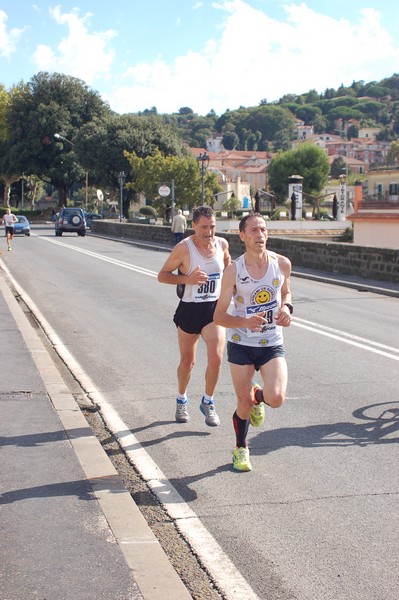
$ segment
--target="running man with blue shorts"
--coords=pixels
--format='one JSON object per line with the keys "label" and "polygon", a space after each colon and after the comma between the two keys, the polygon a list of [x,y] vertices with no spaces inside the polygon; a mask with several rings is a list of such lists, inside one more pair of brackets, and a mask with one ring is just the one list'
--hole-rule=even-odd
{"label": "running man with blue shorts", "polygon": [[[233,468],[238,471],[252,471],[247,440],[249,425],[260,426],[264,421],[265,416],[264,403],[274,408],[280,407],[285,399],[288,377],[283,341],[282,328],[291,325],[293,309],[291,302],[290,282],[291,266],[289,259],[266,249],[268,234],[266,223],[262,215],[255,212],[244,217],[239,223],[239,237],[245,244],[246,251],[226,269],[223,276],[221,293],[214,314],[214,322],[228,329],[227,355],[237,400],[237,407],[232,418],[236,437],[236,447],[233,453]],[[259,371],[263,381],[263,389],[253,382],[255,371]],[[230,307],[232,297],[235,306]]]}

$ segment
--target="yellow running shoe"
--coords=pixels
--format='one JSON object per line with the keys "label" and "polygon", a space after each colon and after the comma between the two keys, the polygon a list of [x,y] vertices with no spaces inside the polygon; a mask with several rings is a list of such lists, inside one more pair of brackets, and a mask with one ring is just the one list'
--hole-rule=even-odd
{"label": "yellow running shoe", "polygon": [[255,399],[261,403],[254,404],[251,410],[249,419],[252,426],[258,427],[264,423],[265,417],[265,411],[264,407],[263,394],[262,390],[258,384],[254,383],[252,388]]}
{"label": "yellow running shoe", "polygon": [[234,450],[233,455],[233,469],[235,470],[244,472],[252,470],[252,466],[250,462],[249,455],[249,449],[244,447],[239,447]]}

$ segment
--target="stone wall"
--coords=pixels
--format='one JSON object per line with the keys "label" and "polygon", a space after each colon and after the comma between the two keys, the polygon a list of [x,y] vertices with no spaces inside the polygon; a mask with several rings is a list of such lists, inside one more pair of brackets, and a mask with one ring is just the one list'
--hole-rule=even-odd
{"label": "stone wall", "polygon": [[[399,250],[359,246],[348,243],[291,239],[284,237],[270,235],[268,242],[269,249],[285,255],[292,261],[293,267],[305,267],[340,274],[353,275],[378,280],[399,283]],[[162,226],[104,221],[93,221],[93,232],[119,238],[158,243],[173,247],[174,239],[170,227]],[[220,234],[229,241],[232,257],[238,257],[244,250],[244,246],[237,234]],[[188,230],[187,235],[193,232]]]}

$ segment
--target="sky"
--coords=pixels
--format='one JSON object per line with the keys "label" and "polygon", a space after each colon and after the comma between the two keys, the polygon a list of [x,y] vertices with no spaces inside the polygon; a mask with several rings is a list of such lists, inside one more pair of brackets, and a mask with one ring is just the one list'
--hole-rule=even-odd
{"label": "sky", "polygon": [[257,106],[261,101],[274,102],[286,94],[301,94],[313,89],[322,94],[326,89],[349,85],[354,81],[378,81],[399,72],[399,13],[396,0],[310,0],[306,1],[254,0],[116,0],[112,3],[101,0],[50,1],[0,0],[0,83],[8,89],[22,81],[27,82],[40,71],[62,73],[79,78],[90,88],[96,90],[115,112],[122,114],[141,111],[155,107],[158,113],[177,113],[181,107],[188,107],[201,116],[212,110],[219,116],[229,109]]}

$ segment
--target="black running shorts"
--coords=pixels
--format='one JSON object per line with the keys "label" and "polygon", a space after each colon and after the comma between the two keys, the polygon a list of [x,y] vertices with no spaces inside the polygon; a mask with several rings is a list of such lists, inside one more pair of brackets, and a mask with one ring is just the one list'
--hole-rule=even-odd
{"label": "black running shorts", "polygon": [[227,354],[228,362],[239,365],[254,365],[256,370],[259,371],[260,367],[267,363],[272,359],[278,357],[285,357],[285,351],[282,345],[267,347],[254,347],[241,345],[228,341],[227,346]]}
{"label": "black running shorts", "polygon": [[190,334],[200,334],[203,328],[210,323],[213,322],[213,316],[216,305],[216,301],[212,302],[203,302],[199,303],[191,302],[185,302],[181,301],[176,310],[173,320],[177,327]]}

